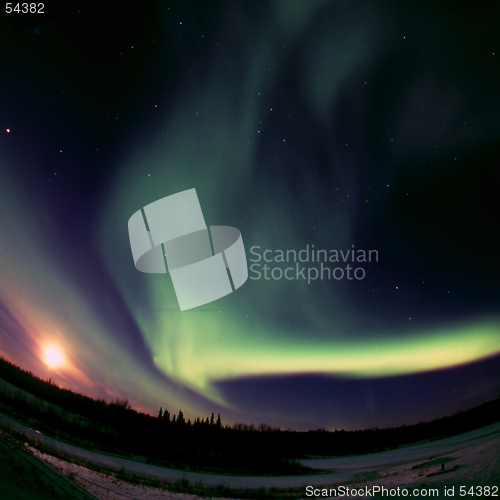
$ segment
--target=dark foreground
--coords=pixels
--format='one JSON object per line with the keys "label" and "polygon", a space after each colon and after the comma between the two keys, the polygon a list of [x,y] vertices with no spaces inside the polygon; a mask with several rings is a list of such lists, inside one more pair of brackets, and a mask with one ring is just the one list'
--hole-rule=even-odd
{"label": "dark foreground", "polygon": [[20,447],[18,443],[14,442],[4,434],[0,434],[0,484],[1,498],[7,499],[36,500],[54,500],[63,499],[88,500],[96,498],[79,486]]}
{"label": "dark foreground", "polygon": [[[307,465],[329,471],[320,475],[277,477],[222,475],[173,470],[112,455],[93,452],[58,441],[23,426],[0,414],[5,429],[16,436],[20,450],[15,450],[14,460],[23,467],[16,479],[7,483],[18,486],[26,474],[29,479],[23,487],[31,488],[31,480],[45,485],[36,492],[49,492],[49,496],[30,496],[30,491],[5,498],[81,498],[71,494],[60,497],[58,476],[45,477],[37,481],[38,473],[31,473],[29,461],[25,461],[26,450],[31,452],[30,461],[37,457],[87,490],[98,499],[135,500],[146,498],[150,500],[178,499],[189,500],[197,498],[277,499],[312,498],[305,495],[308,484],[318,492],[323,488],[335,488],[340,485],[352,488],[369,488],[376,486],[388,488],[406,488],[410,493],[416,489],[431,488],[437,493],[427,494],[435,498],[459,498],[460,486],[474,493],[480,487],[500,485],[500,423],[456,436],[367,455],[306,460]],[[455,495],[444,495],[445,488],[455,487]],[[467,499],[473,495],[466,493]],[[23,445],[26,440],[30,446]]]}

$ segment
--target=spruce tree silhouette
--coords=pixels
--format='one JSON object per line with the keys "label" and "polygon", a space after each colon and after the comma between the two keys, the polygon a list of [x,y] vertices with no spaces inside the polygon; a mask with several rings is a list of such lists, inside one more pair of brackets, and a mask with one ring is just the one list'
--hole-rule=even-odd
{"label": "spruce tree silhouette", "polygon": [[179,410],[179,413],[177,419],[177,425],[178,425],[182,426],[186,424],[184,416],[182,410]]}
{"label": "spruce tree silhouette", "polygon": [[163,413],[163,422],[167,424],[170,423],[170,414],[166,408]]}

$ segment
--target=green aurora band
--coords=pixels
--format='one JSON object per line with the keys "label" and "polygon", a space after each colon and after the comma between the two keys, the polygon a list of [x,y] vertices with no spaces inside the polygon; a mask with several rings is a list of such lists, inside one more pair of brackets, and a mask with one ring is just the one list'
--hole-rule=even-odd
{"label": "green aurora band", "polygon": [[[269,105],[285,76],[282,70],[298,49],[293,43],[302,36],[311,18],[318,15],[327,2],[305,11],[311,2],[273,2],[273,24],[266,27],[251,46],[235,34],[234,44],[220,44],[220,61],[242,60],[240,72],[230,82],[216,63],[208,80],[191,79],[189,91],[170,100],[168,110],[158,104],[158,113],[164,113],[165,127],[156,137],[139,137],[115,159],[112,192],[106,195],[101,219],[95,221],[95,241],[103,261],[150,350],[156,366],[172,380],[172,385],[151,375],[103,323],[61,259],[65,229],[51,224],[50,203],[28,200],[25,191],[8,178],[7,171],[23,168],[0,159],[0,249],[2,261],[0,297],[31,339],[14,338],[6,328],[0,337],[0,349],[16,362],[47,378],[52,374],[33,361],[40,357],[39,347],[46,341],[59,341],[75,370],[56,374],[59,381],[75,390],[90,394],[97,387],[109,397],[128,398],[135,407],[157,410],[161,403],[192,417],[210,408],[181,389],[186,386],[213,403],[232,408],[217,389],[217,382],[251,376],[298,374],[318,374],[341,377],[387,377],[453,367],[500,353],[500,317],[477,317],[455,324],[440,324],[409,332],[390,329],[373,312],[373,331],[354,332],[348,312],[355,303],[354,284],[318,281],[308,286],[302,281],[247,281],[238,291],[197,310],[180,312],[169,275],[145,275],[134,268],[126,224],[133,213],[153,201],[187,189],[196,188],[207,225],[230,225],[240,229],[247,252],[251,246],[300,250],[309,242],[320,248],[352,248],[355,220],[349,207],[335,199],[331,213],[324,214],[316,196],[317,187],[304,166],[301,200],[296,200],[279,178],[272,186],[262,182],[261,171],[272,167],[274,153],[270,151],[267,166],[256,152],[255,142],[264,136],[273,112]],[[304,54],[318,53],[300,84],[303,99],[317,125],[330,126],[340,90],[362,68],[370,69],[377,61],[378,43],[385,35],[376,25],[388,14],[368,6],[360,18],[356,5],[344,5],[339,27],[302,38]],[[434,117],[404,135],[413,119],[408,106],[394,106],[395,138],[390,168],[394,185],[406,174],[404,165],[426,155],[435,144],[468,154],[475,139],[458,144]],[[302,237],[291,219],[304,204],[316,211],[326,228],[314,242]],[[424,84],[406,99],[417,107],[424,100],[441,105]],[[351,169],[338,169],[339,190],[344,193],[357,181]],[[471,112],[460,103],[450,109],[449,122],[462,122]],[[414,81],[423,83],[434,80],[431,64],[415,69]],[[480,114],[485,123],[499,112],[491,105]],[[302,321],[289,323],[282,311],[294,310]],[[468,41],[465,35],[456,38],[462,52]],[[419,175],[425,176],[432,167],[423,162]],[[335,311],[323,298],[336,296]],[[173,50],[165,41],[165,55]],[[172,78],[167,69],[159,77]],[[374,211],[383,203],[373,200]],[[450,97],[463,91],[450,89]],[[367,275],[375,268],[365,265]]]}
{"label": "green aurora band", "polygon": [[[298,203],[279,181],[273,187],[260,183],[259,170],[266,167],[259,164],[253,143],[265,129],[265,118],[274,112],[265,107],[279,83],[280,68],[291,55],[292,40],[303,32],[312,14],[302,3],[275,2],[274,22],[250,48],[237,39],[233,42],[242,50],[245,67],[231,84],[235,91],[227,91],[223,71],[215,68],[210,79],[192,84],[188,96],[178,99],[176,107],[165,110],[165,127],[157,139],[136,144],[125,156],[103,219],[102,248],[107,266],[142,332],[157,365],[165,374],[223,405],[227,405],[213,384],[222,380],[246,376],[316,373],[348,377],[374,377],[399,375],[450,367],[484,358],[500,352],[500,319],[490,317],[454,325],[441,325],[414,332],[384,332],[380,339],[371,334],[343,336],[349,323],[344,314],[332,312],[318,304],[318,297],[332,292],[331,284],[319,281],[308,287],[299,281],[248,281],[242,288],[205,308],[213,310],[179,312],[170,277],[163,275],[146,275],[135,271],[128,241],[127,220],[136,210],[160,198],[191,188],[196,188],[207,225],[233,225],[241,230],[248,258],[250,246],[303,249],[307,242],[300,238],[285,212],[293,211]],[[305,41],[304,53],[316,51],[323,57],[311,60],[308,79],[303,81],[303,95],[318,123],[330,124],[324,111],[334,109],[339,88],[362,66],[370,66],[376,58],[377,44],[368,41],[381,36],[376,27],[376,18],[384,13],[374,11],[362,21],[354,8],[343,12],[349,19],[335,33],[317,33],[314,42]],[[339,199],[332,215],[327,215],[328,237],[318,237],[316,248],[350,248],[352,241],[352,216]],[[422,138],[415,134],[401,137],[395,142],[393,163],[401,165],[422,146]],[[293,298],[305,321],[302,326],[280,323],[279,312]],[[304,174],[302,187],[305,201],[315,207],[315,183]],[[442,145],[450,141],[442,127],[429,121],[425,132],[440,138]],[[352,295],[338,284],[335,289],[346,310],[353,301]],[[344,169],[338,172],[341,189],[353,183],[353,175]],[[221,47],[221,60],[231,60],[233,47]],[[268,54],[283,54],[269,71]],[[404,168],[395,169],[394,180],[404,175]],[[408,119],[403,115],[397,119],[403,128]],[[373,322],[379,332],[380,321],[374,316]]]}
{"label": "green aurora band", "polygon": [[[271,193],[261,186],[256,197],[251,194],[254,171],[259,167],[246,140],[258,126],[258,119],[251,110],[238,109],[230,113],[224,105],[225,97],[208,84],[203,102],[186,103],[168,118],[167,130],[160,139],[136,146],[120,169],[113,196],[109,198],[103,225],[102,248],[107,266],[142,332],[157,365],[165,374],[218,403],[228,406],[213,384],[218,381],[247,376],[317,373],[347,377],[373,377],[401,375],[451,367],[478,360],[500,352],[500,321],[496,318],[471,319],[468,324],[442,325],[420,331],[384,333],[382,338],[366,335],[343,336],[349,322],[342,314],[329,312],[317,304],[318,295],[329,293],[325,282],[319,281],[308,287],[299,281],[248,281],[240,290],[199,310],[180,313],[169,275],[146,275],[135,270],[128,241],[127,220],[136,210],[162,197],[195,187],[208,225],[231,225],[241,230],[248,257],[250,246],[303,249],[306,242],[301,240],[276,207],[293,207],[294,202],[285,190]],[[336,238],[317,242],[316,248],[350,248],[352,242],[348,212],[340,204],[329,224]],[[307,323],[303,330],[292,325],[288,328],[275,318],[286,299],[294,295]],[[231,207],[239,204],[239,192],[256,201],[246,205],[247,215],[244,228]],[[238,113],[242,115],[237,127],[230,127],[231,117]],[[304,179],[305,193],[314,188]],[[203,111],[200,121],[192,120],[199,110]],[[341,285],[336,285],[340,296],[346,294]],[[342,300],[347,308],[350,302],[348,294]],[[219,126],[209,126],[216,115]]]}

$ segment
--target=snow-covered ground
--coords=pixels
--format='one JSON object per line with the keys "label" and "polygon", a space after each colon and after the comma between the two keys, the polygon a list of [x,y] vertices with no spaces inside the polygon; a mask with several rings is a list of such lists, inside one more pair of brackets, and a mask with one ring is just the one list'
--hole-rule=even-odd
{"label": "snow-covered ground", "polygon": [[0,421],[23,432],[31,438],[63,453],[70,458],[94,463],[107,468],[111,473],[107,475],[94,472],[77,465],[31,450],[35,455],[74,480],[98,498],[134,499],[147,498],[155,499],[174,498],[186,500],[197,497],[178,493],[171,493],[152,488],[130,485],[113,477],[112,471],[120,470],[124,473],[169,482],[186,479],[193,485],[197,483],[207,486],[223,485],[233,488],[291,488],[304,488],[309,485],[317,488],[342,484],[359,487],[383,486],[389,488],[398,486],[408,488],[434,487],[439,489],[439,497],[443,497],[443,488],[456,486],[455,497],[459,499],[458,490],[459,486],[482,485],[500,485],[500,423],[453,437],[385,452],[358,456],[303,460],[302,463],[311,467],[329,470],[325,474],[310,476],[272,477],[252,477],[210,474],[168,469],[111,455],[98,453],[52,439],[22,425],[0,413]]}

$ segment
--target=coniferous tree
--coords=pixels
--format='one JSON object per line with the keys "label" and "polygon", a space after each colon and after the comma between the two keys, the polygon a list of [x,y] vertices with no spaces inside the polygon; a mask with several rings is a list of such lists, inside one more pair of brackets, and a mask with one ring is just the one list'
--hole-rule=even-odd
{"label": "coniferous tree", "polygon": [[186,423],[185,420],[182,410],[179,410],[179,413],[177,419],[177,424],[180,425],[184,425]]}
{"label": "coniferous tree", "polygon": [[162,408],[161,406],[159,411],[158,418],[161,422],[163,414]]}

